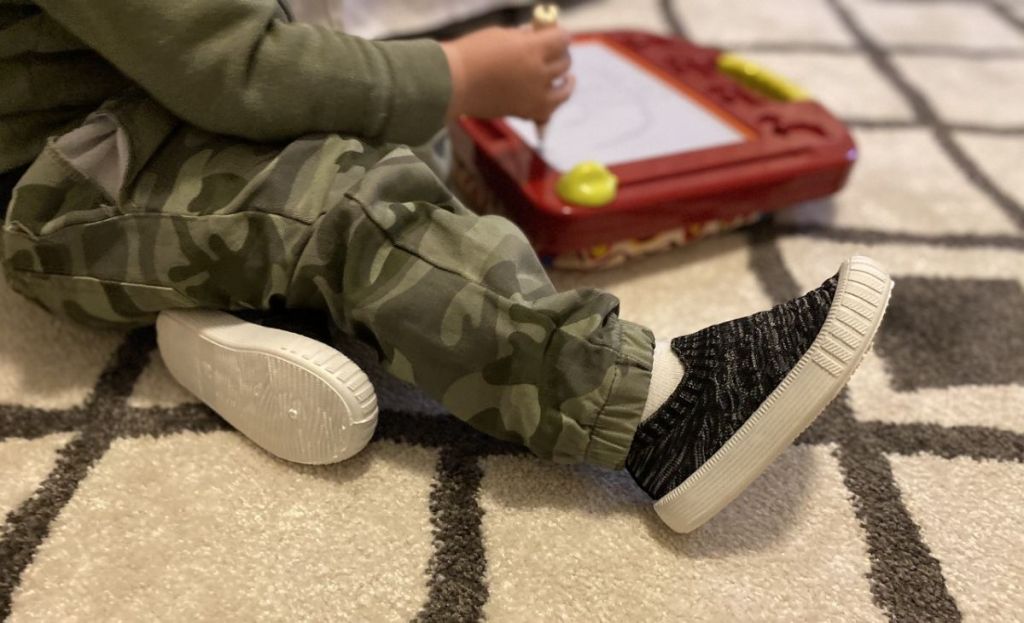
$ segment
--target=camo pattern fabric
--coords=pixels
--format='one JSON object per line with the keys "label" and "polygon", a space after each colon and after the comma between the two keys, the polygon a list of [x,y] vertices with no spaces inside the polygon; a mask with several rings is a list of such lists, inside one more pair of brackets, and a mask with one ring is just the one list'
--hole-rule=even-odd
{"label": "camo pattern fabric", "polygon": [[393,374],[422,388],[471,425],[495,437],[523,443],[537,455],[563,462],[588,462],[620,469],[639,420],[649,382],[653,340],[648,330],[618,318],[618,299],[593,289],[557,293],[520,230],[502,217],[478,216],[461,205],[423,162],[404,146],[370,144],[336,135],[308,136],[283,145],[259,145],[205,132],[181,122],[144,95],[134,92],[109,102],[85,123],[114,119],[118,131],[91,149],[120,164],[115,188],[101,183],[53,139],[16,186],[3,231],[3,266],[13,288],[53,312],[94,325],[123,326],[153,323],[156,313],[166,308],[205,307],[231,310],[289,308],[325,309],[340,328],[375,346]]}

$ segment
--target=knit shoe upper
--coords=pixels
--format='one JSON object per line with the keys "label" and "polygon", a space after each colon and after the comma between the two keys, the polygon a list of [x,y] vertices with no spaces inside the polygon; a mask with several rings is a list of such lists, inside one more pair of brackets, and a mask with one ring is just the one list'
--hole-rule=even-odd
{"label": "knit shoe upper", "polygon": [[639,426],[626,459],[626,468],[642,489],[657,500],[685,481],[716,453],[744,424],[788,374],[811,346],[826,320],[838,283],[837,275],[803,296],[760,313],[709,327],[671,341],[671,348],[683,364],[684,376],[673,394],[654,414]]}

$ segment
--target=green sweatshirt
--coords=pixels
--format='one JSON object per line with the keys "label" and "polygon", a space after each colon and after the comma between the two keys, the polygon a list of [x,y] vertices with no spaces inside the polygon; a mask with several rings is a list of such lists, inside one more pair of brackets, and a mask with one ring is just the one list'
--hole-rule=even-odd
{"label": "green sweatshirt", "polygon": [[319,130],[354,135],[370,140],[416,144],[425,141],[442,126],[452,88],[446,59],[438,43],[429,40],[373,42],[321,27],[290,22],[285,10],[273,0],[0,0],[0,173],[31,161],[39,152],[46,138],[74,125],[106,99],[134,83],[183,120],[206,130],[256,141],[281,141]]}

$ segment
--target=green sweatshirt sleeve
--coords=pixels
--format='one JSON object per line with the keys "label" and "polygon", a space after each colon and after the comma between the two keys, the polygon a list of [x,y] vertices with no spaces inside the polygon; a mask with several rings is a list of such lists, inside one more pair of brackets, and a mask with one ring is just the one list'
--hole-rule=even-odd
{"label": "green sweatshirt sleeve", "polygon": [[429,40],[373,42],[321,27],[281,21],[275,0],[36,0],[40,7],[176,115],[203,129],[259,141],[283,140],[316,131],[347,133],[370,139],[413,144],[425,141],[442,126],[451,93],[451,78],[445,56],[438,43]]}

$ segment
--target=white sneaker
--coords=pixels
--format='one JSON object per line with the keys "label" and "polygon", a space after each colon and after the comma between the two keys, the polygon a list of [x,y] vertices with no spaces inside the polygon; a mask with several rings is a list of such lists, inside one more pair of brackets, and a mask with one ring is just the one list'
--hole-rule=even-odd
{"label": "white sneaker", "polygon": [[172,310],[160,313],[156,322],[159,350],[167,368],[177,381],[260,447],[283,459],[306,464],[326,464],[345,460],[362,450],[372,437],[378,418],[376,394],[365,373],[350,359],[330,346],[305,336],[248,322],[225,312],[205,310]]}

